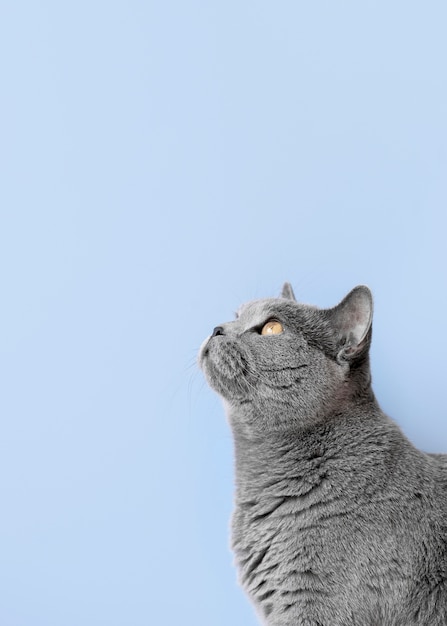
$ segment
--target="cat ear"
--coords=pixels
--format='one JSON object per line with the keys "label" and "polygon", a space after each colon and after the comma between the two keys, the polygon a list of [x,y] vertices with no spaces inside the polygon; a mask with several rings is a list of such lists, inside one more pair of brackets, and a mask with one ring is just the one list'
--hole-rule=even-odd
{"label": "cat ear", "polygon": [[283,298],[288,299],[296,301],[296,300],[292,287],[289,282],[285,282],[282,289],[281,296]]}
{"label": "cat ear", "polygon": [[336,330],[341,348],[338,354],[338,359],[348,360],[359,354],[368,343],[370,339],[370,331],[372,322],[373,306],[372,294],[367,286],[358,286],[351,291],[336,307],[331,310],[331,321]]}

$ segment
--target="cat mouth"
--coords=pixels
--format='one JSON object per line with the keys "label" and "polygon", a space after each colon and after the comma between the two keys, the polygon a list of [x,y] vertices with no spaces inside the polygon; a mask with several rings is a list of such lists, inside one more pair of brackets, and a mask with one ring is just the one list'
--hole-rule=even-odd
{"label": "cat mouth", "polygon": [[211,335],[204,340],[199,349],[198,356],[198,363],[199,366],[203,371],[204,367],[204,363],[207,358],[208,358],[209,354],[209,342],[211,338]]}
{"label": "cat mouth", "polygon": [[234,401],[248,400],[256,383],[250,373],[247,360],[247,356],[233,340],[226,338],[220,338],[216,340],[211,336],[206,338],[199,350],[198,359],[198,364],[211,387],[224,398]]}

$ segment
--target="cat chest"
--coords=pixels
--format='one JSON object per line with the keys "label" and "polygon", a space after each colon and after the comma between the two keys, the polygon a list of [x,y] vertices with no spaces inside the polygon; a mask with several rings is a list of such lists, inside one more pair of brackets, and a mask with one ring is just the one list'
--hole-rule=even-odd
{"label": "cat chest", "polygon": [[305,615],[312,605],[312,614],[322,616],[329,606],[342,617],[336,623],[353,625],[382,623],[371,616],[378,616],[377,611],[387,610],[389,617],[388,623],[392,625],[391,615],[402,613],[411,589],[412,555],[403,551],[406,533],[403,526],[401,537],[389,528],[387,532],[371,518],[365,527],[365,518],[353,502],[342,499],[317,503],[301,510],[296,502],[276,499],[262,505],[236,507],[233,519],[233,546],[240,582],[263,615],[290,615],[292,611]]}
{"label": "cat chest", "polygon": [[326,595],[330,589],[333,593],[340,580],[341,560],[334,553],[333,546],[345,543],[337,524],[330,524],[322,518],[323,510],[296,511],[290,502],[285,501],[280,504],[272,501],[264,512],[242,508],[235,511],[233,519],[233,546],[241,584],[256,602],[296,603],[297,598],[304,598],[309,595]]}

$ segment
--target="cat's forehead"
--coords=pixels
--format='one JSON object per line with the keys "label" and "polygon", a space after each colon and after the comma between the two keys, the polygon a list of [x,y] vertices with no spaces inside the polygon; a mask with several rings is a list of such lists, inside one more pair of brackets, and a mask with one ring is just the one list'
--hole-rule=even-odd
{"label": "cat's forehead", "polygon": [[255,320],[262,319],[275,314],[286,313],[299,307],[297,303],[293,303],[284,299],[273,298],[249,301],[240,306],[236,312],[236,317],[245,320]]}

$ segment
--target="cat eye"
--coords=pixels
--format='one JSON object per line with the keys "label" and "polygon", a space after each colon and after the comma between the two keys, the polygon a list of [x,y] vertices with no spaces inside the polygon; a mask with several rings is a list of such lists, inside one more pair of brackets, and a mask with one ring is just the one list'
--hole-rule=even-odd
{"label": "cat eye", "polygon": [[274,335],[281,334],[284,330],[283,326],[282,325],[279,321],[275,320],[269,320],[263,327],[261,331],[261,335]]}

